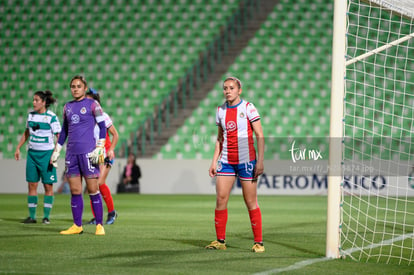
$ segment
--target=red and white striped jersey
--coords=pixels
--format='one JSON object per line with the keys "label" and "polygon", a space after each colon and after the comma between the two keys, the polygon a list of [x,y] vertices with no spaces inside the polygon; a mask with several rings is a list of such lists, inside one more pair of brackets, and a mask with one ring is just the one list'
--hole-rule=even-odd
{"label": "red and white striped jersey", "polygon": [[241,100],[240,104],[233,106],[229,106],[225,103],[217,108],[216,117],[216,125],[223,128],[223,143],[220,160],[221,162],[231,164],[237,164],[249,162],[256,159],[256,153],[254,145],[253,131],[251,123],[260,119],[260,115],[254,105],[251,103]]}
{"label": "red and white striped jersey", "polygon": [[[108,151],[111,145],[111,140],[109,136],[108,130],[113,124],[113,122],[109,115],[107,113],[103,112],[104,122],[105,120],[105,126],[107,130],[105,142],[105,151]],[[100,140],[99,139],[99,127],[96,123],[94,130],[94,136],[96,141]]]}

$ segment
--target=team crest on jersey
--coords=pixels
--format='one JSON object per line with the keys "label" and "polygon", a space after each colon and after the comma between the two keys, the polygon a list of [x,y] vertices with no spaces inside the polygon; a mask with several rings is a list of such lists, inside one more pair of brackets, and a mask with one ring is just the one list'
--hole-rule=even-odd
{"label": "team crest on jersey", "polygon": [[240,118],[244,118],[245,116],[246,115],[242,112],[239,114]]}
{"label": "team crest on jersey", "polygon": [[227,121],[226,129],[228,132],[235,131],[237,127],[235,122],[233,121],[229,121],[228,123]]}
{"label": "team crest on jersey", "polygon": [[80,119],[79,115],[75,114],[71,116],[71,120],[73,124],[75,124],[79,123]]}
{"label": "team crest on jersey", "polygon": [[87,112],[85,107],[82,107],[80,111],[81,114],[86,114],[86,112]]}

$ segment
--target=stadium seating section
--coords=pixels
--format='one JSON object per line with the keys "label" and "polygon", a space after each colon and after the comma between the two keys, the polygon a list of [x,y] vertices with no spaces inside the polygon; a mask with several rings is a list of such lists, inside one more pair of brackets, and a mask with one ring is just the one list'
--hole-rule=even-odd
{"label": "stadium seating section", "polygon": [[33,93],[38,90],[51,90],[58,100],[57,106],[50,109],[61,116],[64,103],[71,99],[69,81],[74,75],[81,74],[86,76],[89,86],[101,91],[103,107],[113,118],[123,139],[129,138],[128,133],[137,127],[153,110],[170,91],[207,46],[209,42],[217,35],[229,16],[238,8],[239,0],[231,0],[224,3],[216,0],[168,0],[126,1],[121,3],[100,0],[79,2],[41,1],[32,2],[22,1],[11,1],[0,3],[0,17],[1,62],[0,69],[2,94],[0,101],[0,158],[12,158],[17,143],[24,129],[27,113],[30,109]]}
{"label": "stadium seating section", "polygon": [[[136,129],[171,90],[217,34],[226,21],[236,10],[241,0],[220,1],[216,0],[197,0],[129,1],[120,5],[105,0],[89,1],[79,4],[74,1],[63,2],[46,0],[37,2],[14,1],[9,5],[0,4],[1,77],[0,116],[0,158],[12,158],[15,147],[23,131],[27,113],[31,106],[33,91],[51,89],[58,99],[58,105],[52,109],[61,117],[63,104],[70,99],[69,80],[76,74],[86,75],[90,86],[102,92],[102,106],[113,118],[123,140],[128,139],[130,131]],[[239,77],[243,84],[243,98],[254,103],[260,112],[266,141],[265,159],[290,159],[289,145],[293,139],[303,139],[320,150],[327,157],[329,129],[331,60],[333,7],[332,1],[281,0],[223,77],[231,75]],[[217,130],[215,123],[215,109],[223,103],[221,79],[194,111],[192,115],[160,151],[152,157],[159,159],[208,159],[212,157]],[[352,103],[359,100],[356,96],[347,100]],[[348,109],[356,114],[358,110]]]}
{"label": "stadium seating section", "polygon": [[[260,112],[266,141],[265,159],[291,159],[290,146],[292,139],[298,139],[298,143],[311,137],[312,146],[324,151],[326,157],[328,148],[326,137],[329,133],[330,77],[331,67],[332,27],[333,5],[328,1],[314,1],[311,5],[306,1],[286,1],[280,1],[255,36],[223,77],[233,75],[241,79],[243,86],[242,96],[245,100],[253,102]],[[212,157],[217,133],[217,128],[215,124],[215,109],[225,101],[222,92],[222,81],[220,80],[206,98],[198,107],[193,114],[154,158],[181,159],[208,159]]]}

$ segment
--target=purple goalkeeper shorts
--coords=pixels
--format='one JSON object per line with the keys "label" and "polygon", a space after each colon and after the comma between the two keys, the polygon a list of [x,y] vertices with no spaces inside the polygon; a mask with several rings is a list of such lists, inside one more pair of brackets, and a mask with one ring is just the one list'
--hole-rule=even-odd
{"label": "purple goalkeeper shorts", "polygon": [[65,162],[66,167],[65,168],[65,172],[67,177],[75,177],[82,176],[85,178],[95,178],[99,177],[100,172],[99,170],[99,166],[91,163],[88,157],[88,154],[71,154],[67,153],[66,155]]}

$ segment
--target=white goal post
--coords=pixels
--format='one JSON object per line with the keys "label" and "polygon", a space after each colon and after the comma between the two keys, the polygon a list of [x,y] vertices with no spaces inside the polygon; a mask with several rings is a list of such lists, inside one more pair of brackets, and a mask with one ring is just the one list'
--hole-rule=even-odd
{"label": "white goal post", "polygon": [[[342,122],[343,116],[343,101],[345,82],[344,83],[345,69],[345,51],[346,17],[347,1],[341,0],[335,0],[334,9],[334,24],[333,37],[332,60],[331,100],[330,125],[330,131],[328,183],[327,229],[327,235],[326,256],[332,258],[339,258],[340,236],[339,226],[340,222],[340,184],[342,180],[341,164],[343,156],[339,153],[342,152],[341,144],[335,141],[342,139],[343,133],[343,126]],[[331,110],[335,108],[335,112]]]}
{"label": "white goal post", "polygon": [[413,175],[414,157],[414,5],[414,0],[334,0],[334,27],[333,36],[329,157],[326,256],[330,258],[348,257],[359,260],[404,264],[414,264],[414,184],[409,178]]}

